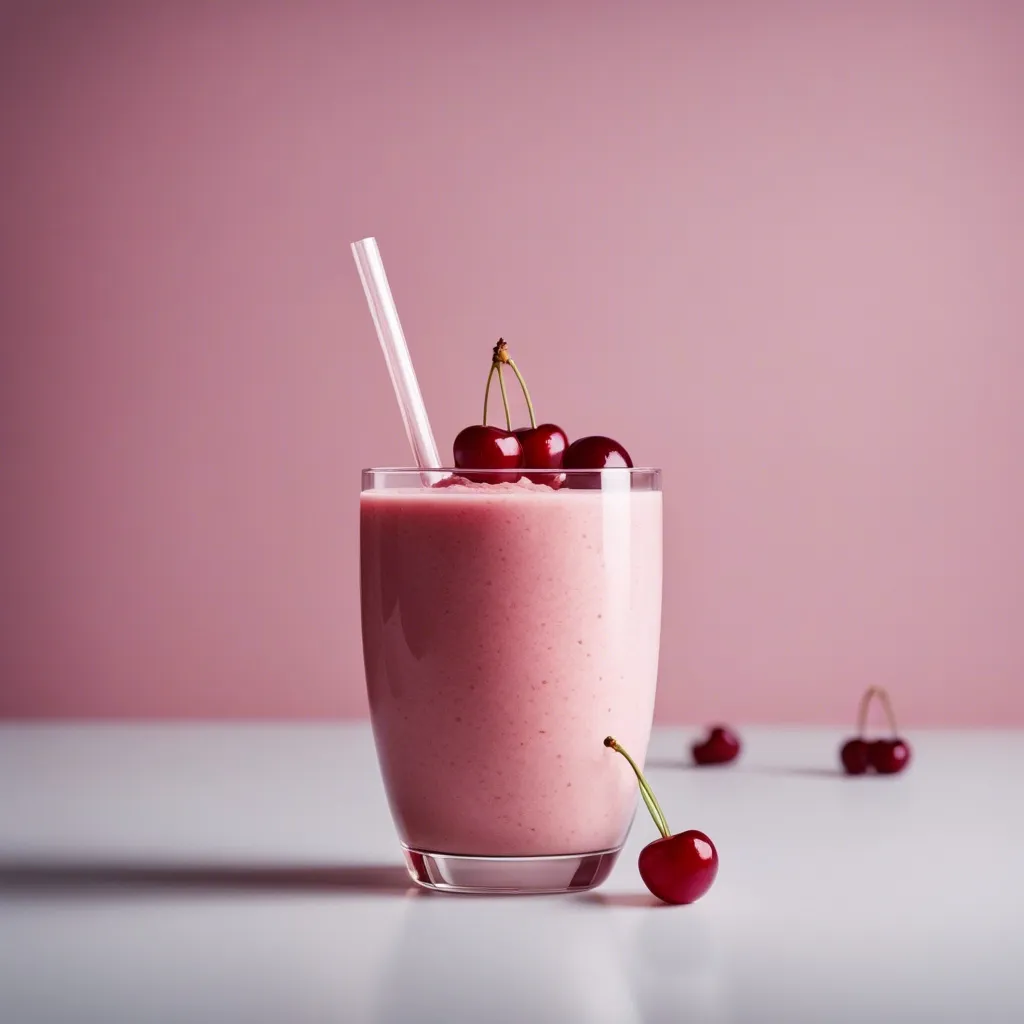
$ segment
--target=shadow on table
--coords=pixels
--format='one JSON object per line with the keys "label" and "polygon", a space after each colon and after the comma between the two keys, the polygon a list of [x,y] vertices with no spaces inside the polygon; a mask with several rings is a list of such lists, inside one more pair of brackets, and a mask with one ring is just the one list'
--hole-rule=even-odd
{"label": "shadow on table", "polygon": [[668,769],[707,772],[734,772],[778,776],[795,776],[833,778],[843,778],[847,777],[838,768],[810,766],[779,766],[732,764],[699,766],[687,760],[664,758],[649,758],[644,767],[648,769]]}
{"label": "shadow on table", "polygon": [[296,892],[390,894],[403,894],[414,887],[405,868],[399,865],[365,864],[327,864],[323,865],[162,862],[146,860],[61,860],[31,859],[11,860],[0,858],[0,893],[32,894],[82,892],[101,890],[140,891],[241,891],[257,893],[292,893]]}
{"label": "shadow on table", "polygon": [[629,893],[605,892],[598,890],[593,890],[570,896],[570,900],[577,906],[658,909],[670,906],[650,894],[637,892]]}

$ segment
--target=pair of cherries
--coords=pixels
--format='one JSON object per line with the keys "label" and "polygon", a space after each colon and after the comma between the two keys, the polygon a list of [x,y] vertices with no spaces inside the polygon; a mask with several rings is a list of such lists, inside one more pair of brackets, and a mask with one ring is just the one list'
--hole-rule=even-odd
{"label": "pair of cherries", "polygon": [[[898,729],[890,697],[885,689],[878,687],[869,687],[862,697],[859,705],[856,736],[845,741],[840,749],[840,762],[847,775],[862,775],[871,770],[879,774],[889,775],[901,773],[910,764],[911,750],[907,741],[898,735]],[[865,740],[865,731],[871,703],[876,697],[882,705],[892,734],[888,738]]]}
{"label": "pair of cherries", "polygon": [[[565,431],[553,423],[537,424],[533,405],[524,378],[510,355],[503,338],[493,348],[491,364],[486,384],[482,423],[469,426],[460,431],[453,444],[454,466],[461,469],[503,471],[499,477],[481,477],[481,481],[517,481],[522,474],[515,471],[522,469],[569,469],[596,470],[619,467],[630,468],[633,464],[626,449],[611,438],[596,435],[578,439],[570,444]],[[513,429],[503,374],[505,365],[513,372],[522,390],[529,414],[530,426]],[[504,410],[507,429],[487,425],[489,392],[495,374],[497,374]],[[559,486],[564,480],[564,473],[525,473],[531,482]]]}

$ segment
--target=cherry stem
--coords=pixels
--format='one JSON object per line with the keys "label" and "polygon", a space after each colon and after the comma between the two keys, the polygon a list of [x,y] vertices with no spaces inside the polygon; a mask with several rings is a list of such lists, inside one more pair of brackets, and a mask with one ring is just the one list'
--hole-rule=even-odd
{"label": "cherry stem", "polygon": [[483,425],[487,426],[489,391],[494,374],[498,364],[493,361],[489,372],[485,389],[485,394],[483,410]]}
{"label": "cherry stem", "polygon": [[515,375],[521,387],[527,405],[530,423],[531,428],[536,428],[536,422],[533,404],[525,381],[521,373],[513,360],[509,357],[507,361],[509,366]]}
{"label": "cherry stem", "polygon": [[641,794],[648,809],[657,827],[664,838],[669,838],[671,834],[665,815],[638,765],[629,754],[611,735],[604,739],[604,744],[623,756],[632,768],[637,778]]}
{"label": "cherry stem", "polygon": [[882,706],[893,736],[898,735],[898,728],[891,700],[886,689],[879,687],[871,686],[865,692],[860,701],[857,720],[858,736],[863,737],[866,729],[868,714],[872,700],[877,697]]}
{"label": "cherry stem", "polygon": [[497,364],[497,372],[503,405],[507,428],[510,433],[512,431],[509,405],[502,373],[502,365],[499,361]]}

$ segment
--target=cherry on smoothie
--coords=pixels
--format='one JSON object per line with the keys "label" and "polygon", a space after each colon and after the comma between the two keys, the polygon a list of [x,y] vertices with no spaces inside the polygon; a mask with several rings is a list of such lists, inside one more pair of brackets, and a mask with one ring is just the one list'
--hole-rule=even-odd
{"label": "cherry on smoothie", "polygon": [[[901,772],[908,766],[911,758],[911,750],[907,741],[898,735],[898,728],[889,694],[884,688],[871,686],[867,689],[860,700],[857,719],[857,735],[845,741],[840,750],[840,759],[844,772],[849,775],[862,775],[873,769],[876,773],[889,775]],[[882,705],[891,731],[890,737],[868,741],[865,736],[868,715],[872,701],[877,698]]]}
{"label": "cherry on smoothie", "polygon": [[[561,428],[553,424],[542,424],[534,427],[514,429],[514,433],[523,449],[523,466],[533,468],[560,468],[565,450],[568,446],[567,436]],[[535,483],[556,484],[564,478],[564,474],[546,473],[542,474],[526,473],[526,477]]]}
{"label": "cherry on smoothie", "polygon": [[[472,425],[465,428],[456,436],[453,446],[454,465],[459,468],[514,470],[523,464],[523,449],[515,435],[497,427],[484,425]],[[501,479],[518,479],[518,474],[506,475],[502,474]],[[478,478],[486,481],[488,477],[482,475]],[[472,478],[469,473],[466,478]]]}
{"label": "cherry on smoothie", "polygon": [[613,737],[607,736],[603,743],[624,757],[636,775],[642,797],[662,837],[646,845],[639,855],[638,866],[643,881],[653,895],[664,902],[671,904],[688,904],[696,901],[709,890],[717,875],[719,863],[718,853],[712,841],[705,833],[693,829],[672,835],[665,816],[640,768],[624,748]]}
{"label": "cherry on smoothie", "polygon": [[608,468],[632,468],[633,463],[626,449],[616,441],[608,437],[596,435],[580,438],[569,445],[565,452],[562,463],[563,467],[569,469],[589,469],[596,470]]}
{"label": "cherry on smoothie", "polygon": [[704,741],[691,745],[691,751],[694,762],[698,765],[716,765],[730,763],[738,757],[741,749],[740,738],[725,725],[716,725],[709,732]]}
{"label": "cherry on smoothie", "polygon": [[[491,365],[486,383],[482,425],[464,428],[457,437],[453,449],[456,468],[512,470],[522,467],[533,469],[560,468],[567,441],[566,433],[554,424],[537,425],[533,405],[524,378],[508,352],[507,342],[500,338],[492,351]],[[508,399],[502,370],[507,364],[520,384],[529,414],[530,427],[513,430]],[[497,374],[506,423],[506,430],[487,426],[487,419],[490,385]],[[556,485],[563,474],[530,474],[526,476],[534,482]],[[494,482],[520,479],[519,473],[503,473],[496,477],[479,476]]]}

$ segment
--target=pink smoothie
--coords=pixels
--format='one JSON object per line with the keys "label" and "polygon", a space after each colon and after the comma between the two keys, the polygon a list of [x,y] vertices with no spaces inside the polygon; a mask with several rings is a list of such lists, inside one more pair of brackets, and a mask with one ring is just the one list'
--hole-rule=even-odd
{"label": "pink smoothie", "polygon": [[374,734],[391,809],[402,840],[411,848],[440,853],[501,856],[573,854],[615,849],[624,841],[636,806],[637,782],[625,761],[602,745],[610,732],[640,761],[645,757],[653,711],[659,651],[662,571],[662,505],[660,491],[556,490],[523,482],[364,491],[361,497],[362,608],[364,655]]}

